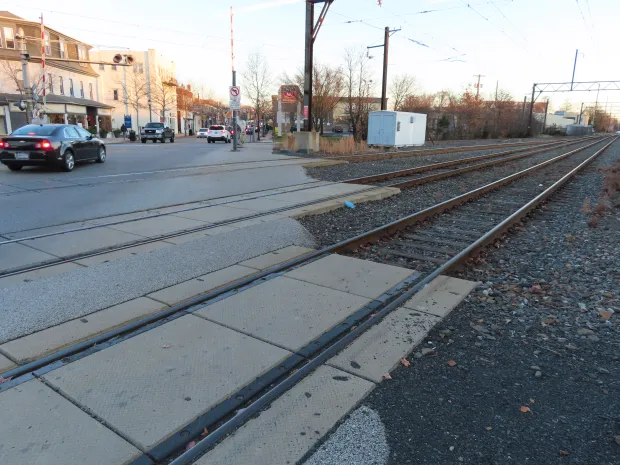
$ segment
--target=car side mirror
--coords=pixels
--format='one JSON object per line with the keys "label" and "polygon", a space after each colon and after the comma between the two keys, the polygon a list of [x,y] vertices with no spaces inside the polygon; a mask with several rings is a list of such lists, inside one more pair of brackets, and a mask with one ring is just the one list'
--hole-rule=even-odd
{"label": "car side mirror", "polygon": [[87,140],[92,140],[94,137],[92,134],[88,136],[87,135]]}

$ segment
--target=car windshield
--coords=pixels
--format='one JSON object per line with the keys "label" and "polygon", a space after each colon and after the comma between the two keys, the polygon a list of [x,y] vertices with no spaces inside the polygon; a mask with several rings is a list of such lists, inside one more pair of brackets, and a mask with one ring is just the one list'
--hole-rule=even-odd
{"label": "car windshield", "polygon": [[164,128],[164,124],[162,123],[147,123],[145,126],[145,128],[156,128],[160,129]]}
{"label": "car windshield", "polygon": [[214,125],[209,128],[212,130],[224,130],[224,126],[218,125]]}
{"label": "car windshield", "polygon": [[201,128],[200,127],[199,132],[206,132],[209,130],[206,128]]}
{"label": "car windshield", "polygon": [[58,128],[55,126],[29,125],[26,125],[14,131],[11,135],[20,136],[50,136]]}

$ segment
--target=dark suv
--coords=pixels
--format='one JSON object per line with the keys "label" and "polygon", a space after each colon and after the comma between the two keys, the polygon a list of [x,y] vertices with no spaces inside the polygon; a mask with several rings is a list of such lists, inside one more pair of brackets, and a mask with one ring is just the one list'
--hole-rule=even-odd
{"label": "dark suv", "polygon": [[165,123],[151,122],[145,125],[142,129],[140,134],[141,142],[144,143],[149,139],[155,142],[160,141],[164,144],[167,138],[173,144],[175,136],[173,130],[163,124]]}

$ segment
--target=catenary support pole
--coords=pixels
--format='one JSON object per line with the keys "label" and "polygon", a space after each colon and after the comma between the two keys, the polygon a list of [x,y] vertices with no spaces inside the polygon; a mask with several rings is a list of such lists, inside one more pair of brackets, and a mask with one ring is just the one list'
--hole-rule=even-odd
{"label": "catenary support pole", "polygon": [[313,63],[314,9],[314,2],[306,2],[306,20],[305,43],[305,55],[304,78],[304,93],[303,97],[304,113],[304,130],[310,132],[312,129],[312,87]]}
{"label": "catenary support pole", "polygon": [[381,110],[387,110],[387,86],[388,64],[389,45],[390,31],[390,27],[385,27],[384,46],[383,72],[382,83],[381,108]]}

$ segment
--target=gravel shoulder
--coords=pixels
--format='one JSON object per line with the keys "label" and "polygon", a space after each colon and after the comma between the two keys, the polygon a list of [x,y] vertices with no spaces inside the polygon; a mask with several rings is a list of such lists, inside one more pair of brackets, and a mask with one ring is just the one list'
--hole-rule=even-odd
{"label": "gravel shoulder", "polygon": [[[494,247],[452,275],[484,283],[426,337],[422,347],[433,349],[430,355],[413,354],[411,367],[399,366],[365,401],[363,407],[378,413],[386,431],[390,452],[387,464],[565,464],[610,465],[620,463],[620,204],[616,203],[593,228],[588,204],[595,204],[601,192],[602,176],[598,169],[620,159],[620,144],[616,143],[594,163],[507,237],[498,248]],[[354,438],[348,437],[347,443],[362,444],[367,438],[361,434]],[[341,463],[335,454],[331,463]]]}

